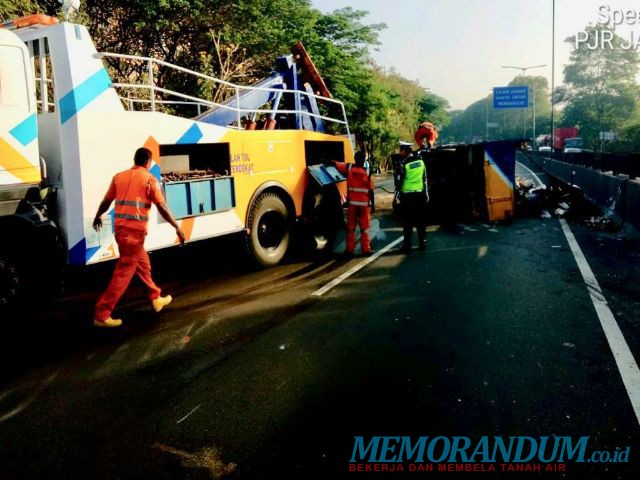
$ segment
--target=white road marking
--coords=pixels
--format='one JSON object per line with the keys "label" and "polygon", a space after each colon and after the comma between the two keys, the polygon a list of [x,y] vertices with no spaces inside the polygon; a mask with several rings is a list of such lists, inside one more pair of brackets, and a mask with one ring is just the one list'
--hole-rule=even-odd
{"label": "white road marking", "polygon": [[403,240],[403,237],[399,237],[369,257],[365,258],[359,263],[324,286],[312,293],[311,296],[315,296],[319,297],[321,296],[366,266],[374,261]]}
{"label": "white road marking", "polygon": [[545,185],[541,180],[538,175],[525,165],[518,161],[516,161],[517,164],[527,170],[535,179],[538,182],[539,186],[545,186]]}
{"label": "white road marking", "polygon": [[183,417],[176,422],[176,424],[179,424],[185,420],[194,413],[201,407],[201,404],[200,404],[194,408],[188,413]]}
{"label": "white road marking", "polygon": [[483,247],[482,245],[472,245],[470,246],[463,246],[446,248],[436,249],[428,249],[427,248],[426,253],[430,254],[433,253],[450,252],[452,251],[471,250],[479,249]]}
{"label": "white road marking", "polygon": [[561,226],[589,292],[592,301],[618,368],[638,422],[640,423],[640,370],[612,312],[592,271],[568,224],[564,219],[559,219]]}
{"label": "white road marking", "polygon": [[[0,416],[0,424],[20,413],[30,406],[35,401],[38,396],[44,392],[47,388],[56,378],[60,372],[60,368],[58,368],[40,383],[34,389],[29,395],[14,408],[8,412],[5,413]],[[18,390],[15,388],[8,393]]]}

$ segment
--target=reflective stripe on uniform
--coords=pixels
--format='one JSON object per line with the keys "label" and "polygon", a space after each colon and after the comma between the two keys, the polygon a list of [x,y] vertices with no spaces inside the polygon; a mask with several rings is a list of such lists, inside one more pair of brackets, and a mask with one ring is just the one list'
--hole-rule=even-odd
{"label": "reflective stripe on uniform", "polygon": [[369,189],[363,188],[353,187],[349,187],[348,190],[354,192],[368,193],[369,191]]}
{"label": "reflective stripe on uniform", "polygon": [[134,215],[118,213],[115,213],[113,217],[117,218],[129,220],[144,221],[144,222],[148,221],[148,216],[142,215]]}
{"label": "reflective stripe on uniform", "polygon": [[400,190],[403,193],[421,192],[425,191],[424,179],[425,169],[424,163],[422,159],[417,159],[405,164],[405,171],[403,181]]}
{"label": "reflective stripe on uniform", "polygon": [[350,205],[366,207],[370,204],[368,202],[352,201],[350,199],[349,203]]}
{"label": "reflective stripe on uniform", "polygon": [[139,208],[144,208],[148,209],[151,208],[151,203],[147,203],[138,201],[120,200],[116,200],[115,203],[116,205],[125,206],[131,206]]}

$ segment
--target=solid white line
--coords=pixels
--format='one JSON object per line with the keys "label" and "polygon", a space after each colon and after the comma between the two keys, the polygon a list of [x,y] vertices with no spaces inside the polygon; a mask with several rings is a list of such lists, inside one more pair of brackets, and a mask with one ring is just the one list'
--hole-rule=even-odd
{"label": "solid white line", "polygon": [[183,417],[176,422],[176,424],[179,424],[185,420],[194,413],[200,408],[201,404],[200,404],[194,408],[188,413]]}
{"label": "solid white line", "polygon": [[534,177],[539,184],[541,186],[545,186],[545,185],[541,180],[538,175],[525,165],[522,163],[518,161],[515,162],[525,169],[534,176]]}
{"label": "solid white line", "polygon": [[612,312],[592,271],[568,224],[564,219],[560,219],[561,226],[589,292],[592,301],[618,368],[638,422],[640,425],[640,370]]}
{"label": "solid white line", "polygon": [[310,296],[321,296],[366,266],[374,261],[403,240],[403,237],[399,237],[369,257],[366,258],[362,261],[321,288],[313,292]]}

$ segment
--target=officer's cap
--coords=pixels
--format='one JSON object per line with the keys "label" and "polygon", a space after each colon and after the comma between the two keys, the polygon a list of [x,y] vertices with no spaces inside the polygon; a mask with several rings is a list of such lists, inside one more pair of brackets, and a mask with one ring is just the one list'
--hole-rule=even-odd
{"label": "officer's cap", "polygon": [[399,141],[399,147],[402,149],[410,149],[412,148],[412,144],[411,142]]}

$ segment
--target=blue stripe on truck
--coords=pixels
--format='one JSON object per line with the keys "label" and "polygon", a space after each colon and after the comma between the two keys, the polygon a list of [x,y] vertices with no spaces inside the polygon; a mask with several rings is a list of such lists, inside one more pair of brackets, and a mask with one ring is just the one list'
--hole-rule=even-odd
{"label": "blue stripe on truck", "polygon": [[63,124],[76,115],[82,109],[92,102],[112,85],[110,77],[104,68],[102,68],[92,75],[72,90],[63,96],[60,100],[60,117]]}
{"label": "blue stripe on truck", "polygon": [[37,138],[38,131],[37,124],[37,119],[36,114],[32,114],[24,120],[11,130],[10,129],[10,134],[20,142],[23,146],[27,146],[30,143]]}

